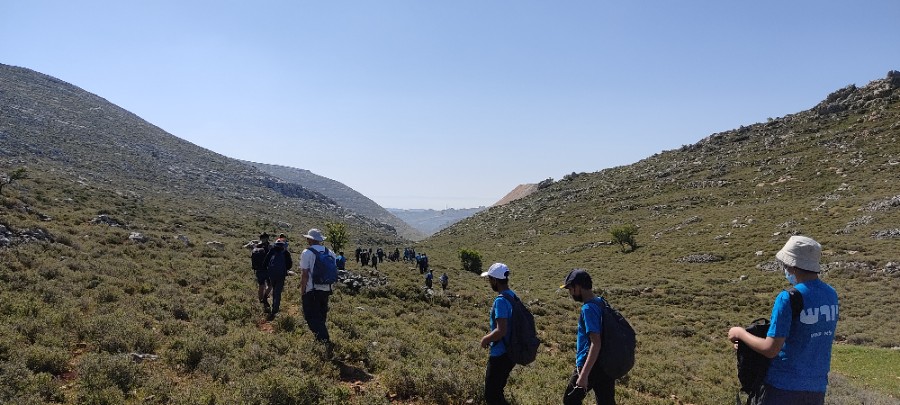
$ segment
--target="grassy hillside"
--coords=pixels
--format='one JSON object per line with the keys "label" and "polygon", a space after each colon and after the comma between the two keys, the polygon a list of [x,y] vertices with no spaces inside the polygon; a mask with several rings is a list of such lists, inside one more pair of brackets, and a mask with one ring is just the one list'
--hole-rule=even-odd
{"label": "grassy hillside", "polygon": [[[284,183],[262,181],[266,174],[151,131],[139,135],[115,119],[79,123],[73,119],[92,117],[81,90],[32,72],[3,68],[0,91],[0,174],[25,165],[29,176],[2,188],[0,205],[0,403],[267,404],[479,403],[487,352],[479,347],[493,294],[478,274],[461,272],[455,250],[464,247],[481,251],[485,264],[504,260],[512,269],[512,286],[534,311],[543,347],[534,365],[514,370],[506,394],[517,404],[557,403],[572,367],[577,304],[556,287],[572,267],[587,267],[600,291],[629,317],[639,334],[638,365],[618,387],[621,404],[730,404],[737,389],[732,351],[724,336],[728,328],[768,314],[774,296],[786,283],[772,265],[773,255],[791,233],[814,236],[826,247],[824,280],[836,286],[842,301],[829,404],[897,404],[900,355],[900,316],[891,311],[898,304],[900,225],[900,97],[898,76],[839,91],[811,110],[713,136],[679,150],[660,153],[635,164],[588,174],[571,175],[522,199],[477,214],[416,245],[417,252],[426,252],[436,273],[450,274],[449,291],[426,292],[419,272],[406,263],[383,263],[377,270],[349,265],[365,287],[340,286],[332,298],[329,326],[336,345],[333,358],[314,342],[299,314],[298,280],[288,279],[283,314],[268,324],[255,300],[255,285],[243,243],[262,229],[287,230],[296,253],[301,232],[330,220],[346,220],[353,243],[389,248],[407,243],[374,224],[347,214],[320,197]],[[628,222],[639,226],[638,249],[628,254],[609,244],[608,228]],[[117,144],[110,132],[128,140]]]}

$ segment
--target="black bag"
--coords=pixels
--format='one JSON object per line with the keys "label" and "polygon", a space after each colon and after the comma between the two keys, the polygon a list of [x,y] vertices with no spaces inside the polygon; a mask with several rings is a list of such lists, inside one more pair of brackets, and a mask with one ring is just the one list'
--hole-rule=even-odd
{"label": "black bag", "polygon": [[512,312],[508,327],[509,327],[508,339],[505,339],[506,353],[515,364],[523,365],[527,365],[531,363],[535,360],[540,342],[537,336],[533,315],[521,301],[517,296],[500,294],[512,304]]}
{"label": "black bag", "polygon": [[[635,361],[636,339],[635,331],[627,320],[603,298],[601,307],[602,327],[601,348],[597,362],[605,374],[610,377],[616,379],[623,377],[633,368]],[[593,300],[588,302],[597,305]]]}
{"label": "black bag", "polygon": [[251,261],[252,269],[258,272],[266,271],[267,267],[265,257],[266,259],[267,252],[265,248],[257,247],[252,250],[251,257]]}
{"label": "black bag", "polygon": [[[772,360],[753,350],[742,341],[738,341],[738,346],[736,352],[738,378],[743,392],[748,394],[747,405],[751,404],[754,400],[759,398],[767,372]],[[788,290],[792,312],[792,323],[797,321],[803,308],[803,299],[801,293],[792,287]],[[769,319],[758,318],[745,328],[751,335],[765,339],[770,326]],[[740,405],[739,394],[735,402]]]}

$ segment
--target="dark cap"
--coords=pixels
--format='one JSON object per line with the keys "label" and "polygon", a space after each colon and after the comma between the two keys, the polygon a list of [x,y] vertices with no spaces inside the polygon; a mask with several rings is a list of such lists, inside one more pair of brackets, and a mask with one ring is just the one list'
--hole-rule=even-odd
{"label": "dark cap", "polygon": [[592,288],[592,280],[589,274],[585,270],[581,269],[574,269],[570,272],[569,272],[564,281],[564,284],[559,287],[562,288],[566,288],[572,285],[578,285],[587,288]]}
{"label": "dark cap", "polygon": [[260,234],[259,237],[261,239],[267,239],[269,238],[269,234],[264,232],[265,233]]}

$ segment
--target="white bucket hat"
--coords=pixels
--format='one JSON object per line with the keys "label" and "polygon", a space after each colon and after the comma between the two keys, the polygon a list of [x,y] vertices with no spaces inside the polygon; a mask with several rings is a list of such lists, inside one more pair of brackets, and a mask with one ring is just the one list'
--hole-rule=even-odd
{"label": "white bucket hat", "polygon": [[799,268],[803,270],[819,273],[820,271],[821,245],[811,238],[804,236],[791,236],[782,249],[776,254],[776,258],[788,266]]}
{"label": "white bucket hat", "polygon": [[498,279],[507,279],[509,272],[507,265],[500,263],[493,263],[490,267],[486,272],[481,273],[481,277],[489,276]]}
{"label": "white bucket hat", "polygon": [[320,242],[324,241],[327,238],[322,235],[321,231],[315,228],[309,230],[307,234],[303,235],[306,238],[314,240]]}

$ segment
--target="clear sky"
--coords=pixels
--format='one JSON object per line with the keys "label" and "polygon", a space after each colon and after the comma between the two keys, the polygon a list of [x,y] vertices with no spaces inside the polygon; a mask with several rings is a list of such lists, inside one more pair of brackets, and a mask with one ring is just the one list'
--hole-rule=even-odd
{"label": "clear sky", "polygon": [[121,106],[178,137],[232,158],[301,168],[340,181],[388,208],[462,208],[490,205],[520,184],[632,163],[655,153],[693,143],[711,134],[809,109],[835,90],[849,84],[863,85],[900,68],[900,0],[629,1],[467,0],[252,1],[128,0],[87,1],[0,0],[0,63],[26,67],[65,80]]}

